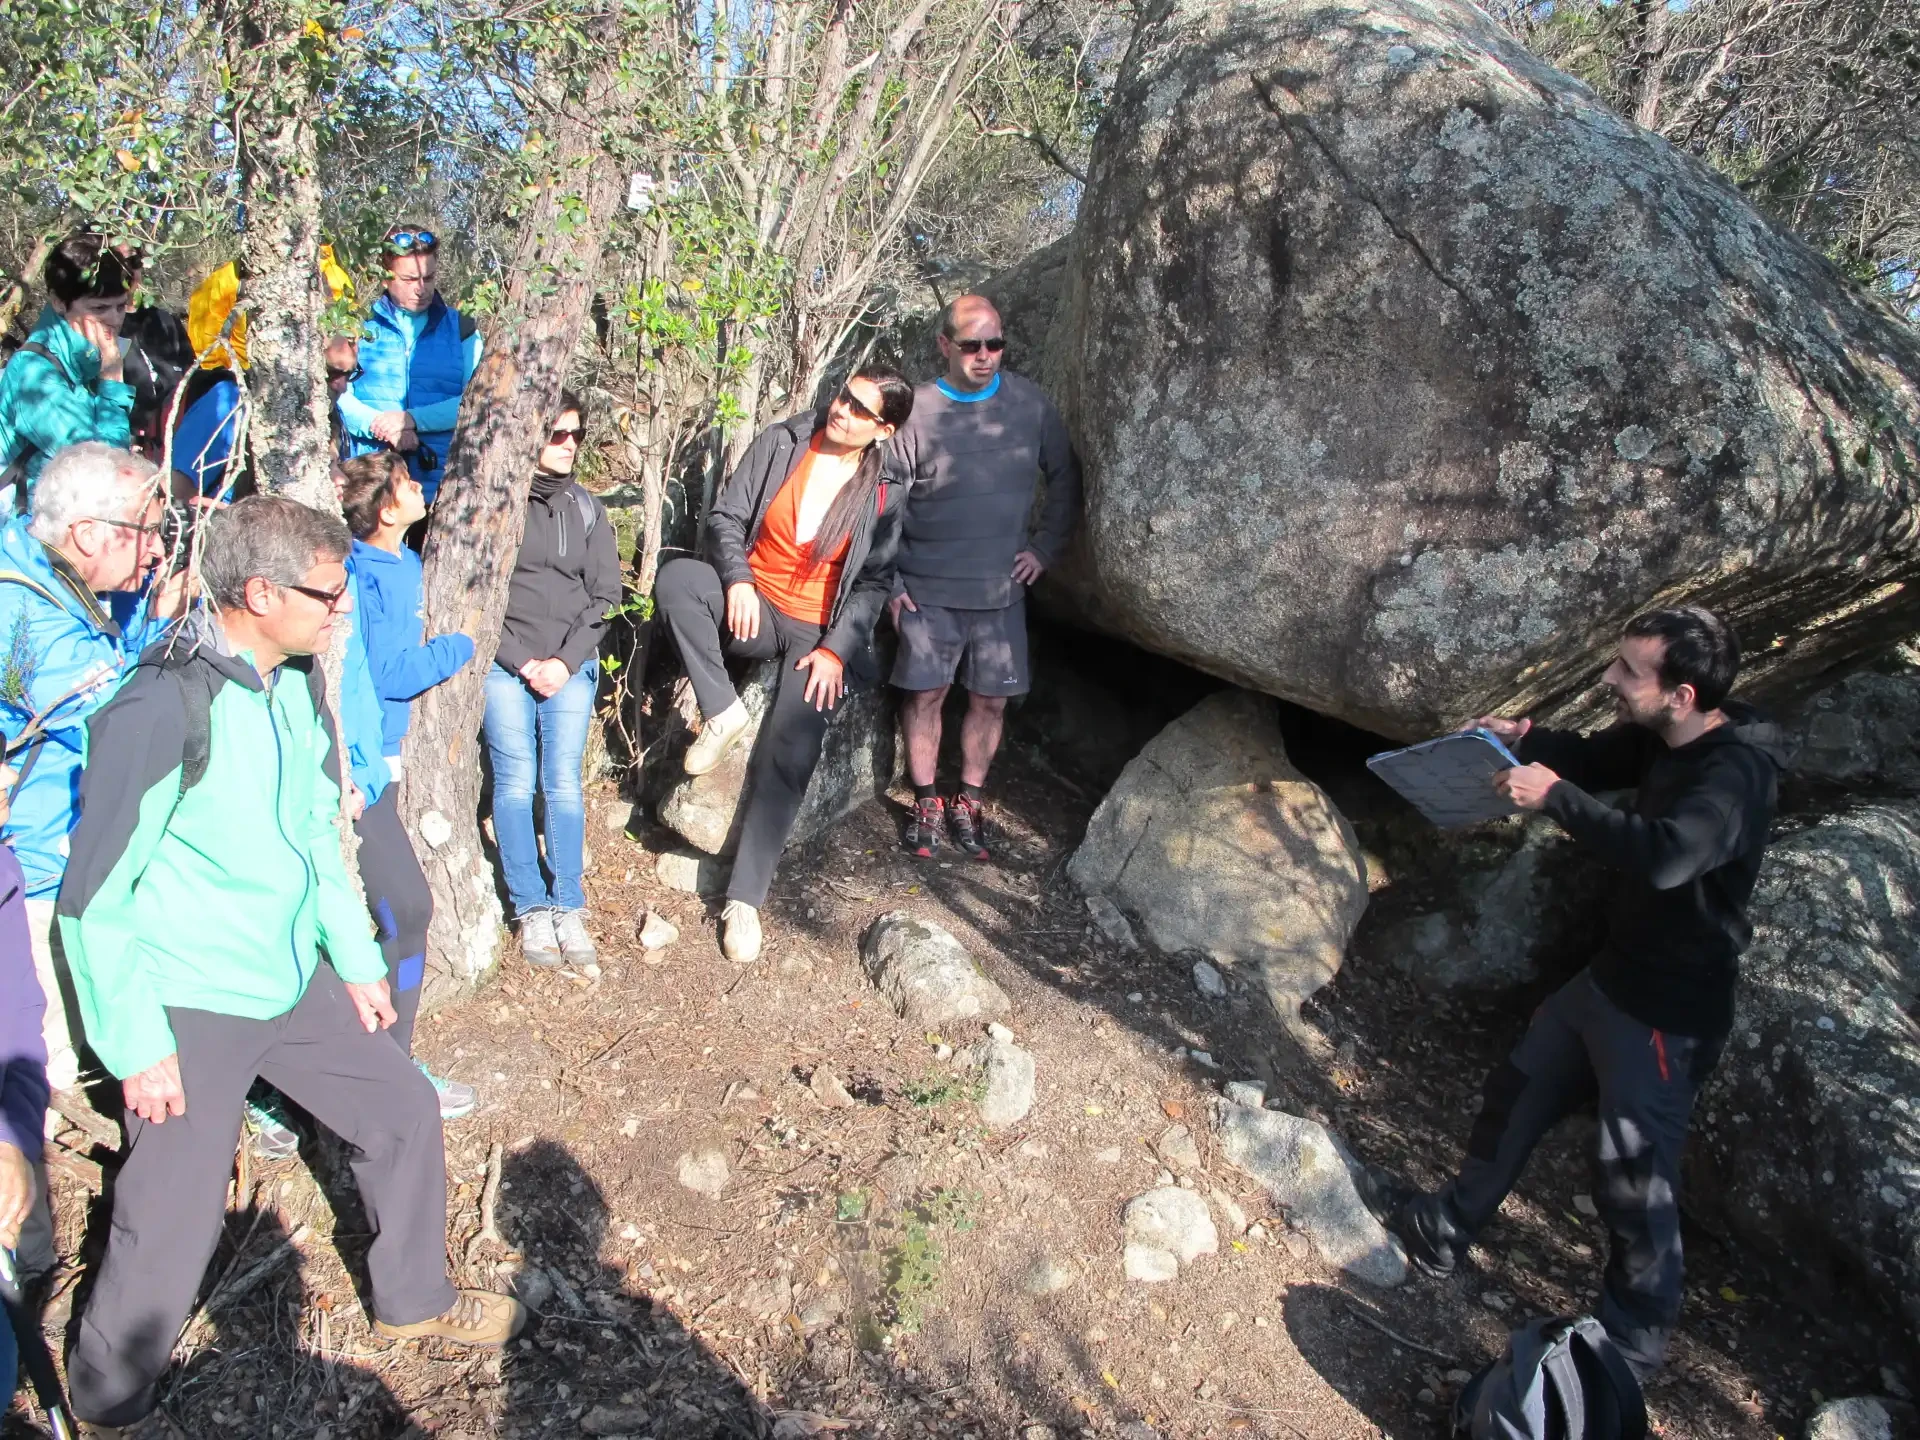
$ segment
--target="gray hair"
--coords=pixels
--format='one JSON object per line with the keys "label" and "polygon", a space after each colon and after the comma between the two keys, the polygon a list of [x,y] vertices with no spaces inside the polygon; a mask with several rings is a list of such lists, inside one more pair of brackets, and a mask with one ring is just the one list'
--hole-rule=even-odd
{"label": "gray hair", "polygon": [[246,584],[255,577],[279,587],[301,584],[310,568],[323,560],[343,560],[351,549],[351,534],[342,519],[284,497],[255,494],[213,513],[205,523],[199,574],[207,594],[216,608],[237,610],[246,606]]}
{"label": "gray hair", "polygon": [[129,518],[129,512],[156,492],[157,466],[133,452],[95,440],[69,445],[54,454],[42,471],[34,487],[29,533],[48,545],[65,545],[72,525],[84,519],[120,520]]}

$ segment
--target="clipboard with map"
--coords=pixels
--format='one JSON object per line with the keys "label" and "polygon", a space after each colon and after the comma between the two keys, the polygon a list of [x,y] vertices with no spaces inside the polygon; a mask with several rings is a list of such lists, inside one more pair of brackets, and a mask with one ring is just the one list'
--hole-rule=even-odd
{"label": "clipboard with map", "polygon": [[1452,828],[1518,813],[1516,806],[1493,789],[1493,777],[1501,771],[1522,764],[1501,741],[1484,728],[1455,733],[1368,758],[1367,766],[1439,828]]}

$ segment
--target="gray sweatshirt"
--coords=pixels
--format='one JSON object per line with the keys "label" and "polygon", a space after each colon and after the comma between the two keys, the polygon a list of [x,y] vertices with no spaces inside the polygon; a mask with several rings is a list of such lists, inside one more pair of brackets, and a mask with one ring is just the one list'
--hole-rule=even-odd
{"label": "gray sweatshirt", "polygon": [[[917,386],[912,416],[893,441],[899,468],[911,476],[895,588],[905,590],[915,602],[960,609],[1001,609],[1016,603],[1023,589],[1010,578],[1015,555],[1030,548],[1047,567],[1056,563],[1066,544],[1081,501],[1080,468],[1061,416],[1042,389],[1022,376],[1002,370],[998,391],[983,401],[955,402],[934,381]],[[1043,473],[1048,483],[1038,533],[1028,536],[1036,482]]]}

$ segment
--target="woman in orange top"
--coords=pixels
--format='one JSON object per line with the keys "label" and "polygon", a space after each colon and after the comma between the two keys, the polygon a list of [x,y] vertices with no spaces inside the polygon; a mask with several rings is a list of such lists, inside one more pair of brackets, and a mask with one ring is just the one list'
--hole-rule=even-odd
{"label": "woman in orange top", "polygon": [[913,387],[893,369],[873,365],[857,371],[825,408],[777,422],[757,437],[720,490],[708,519],[710,562],[682,557],[661,568],[655,600],[682,657],[705,720],[684,760],[688,774],[711,771],[748,729],[750,717],[727,675],[725,656],[786,660],[774,699],[754,749],[722,923],[723,951],[741,964],[757,959],[762,939],[758,913],[822,749],[827,725],[850,676],[865,683],[878,679],[871,646],[873,628],[891,593],[905,487],[888,479],[886,443],[912,412]]}

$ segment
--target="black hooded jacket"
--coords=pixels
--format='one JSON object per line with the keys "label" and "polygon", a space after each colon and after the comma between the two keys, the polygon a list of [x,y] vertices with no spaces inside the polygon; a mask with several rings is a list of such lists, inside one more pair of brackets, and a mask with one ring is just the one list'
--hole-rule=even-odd
{"label": "black hooded jacket", "polygon": [[[1623,873],[1605,945],[1591,963],[1595,983],[1621,1010],[1655,1029],[1716,1042],[1732,1027],[1738,957],[1752,937],[1746,912],[1777,806],[1779,776],[1788,754],[1781,729],[1740,701],[1722,705],[1727,721],[1686,744],[1671,748],[1652,730],[1623,722],[1591,736],[1536,729],[1523,738],[1518,753],[1523,762],[1544,764],[1563,777],[1550,791],[1543,809],[1588,852]],[[1631,809],[1613,809],[1588,792],[1635,788]]]}

